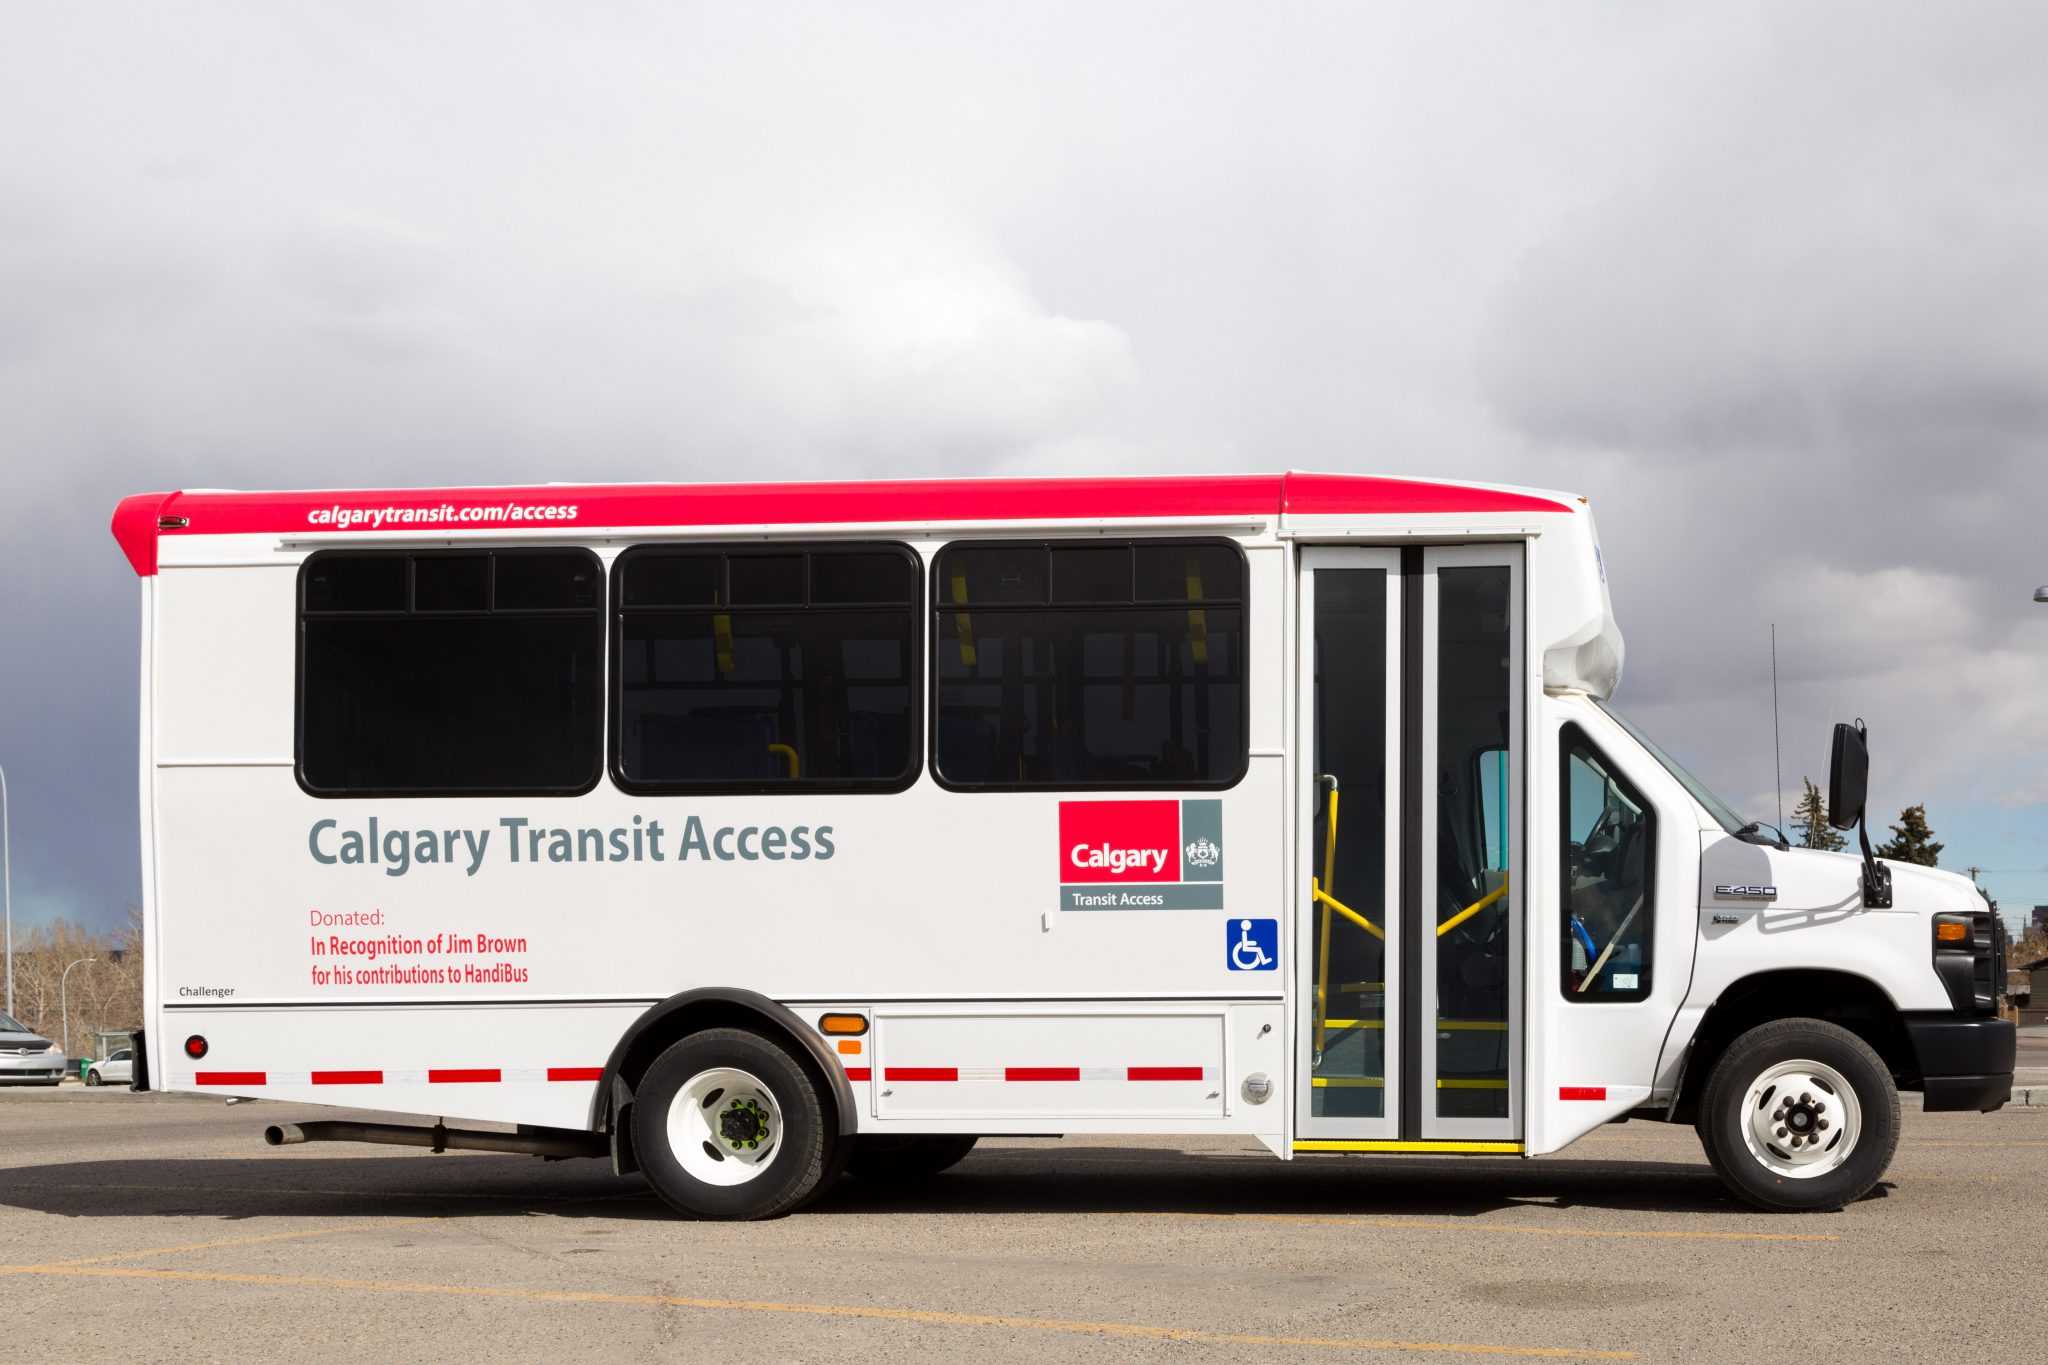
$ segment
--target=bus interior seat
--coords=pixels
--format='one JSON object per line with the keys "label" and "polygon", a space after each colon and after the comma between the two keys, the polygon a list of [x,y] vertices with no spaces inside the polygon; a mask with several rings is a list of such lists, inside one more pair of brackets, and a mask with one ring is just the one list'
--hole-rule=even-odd
{"label": "bus interior seat", "polygon": [[666,779],[771,779],[786,776],[787,768],[781,757],[767,747],[776,740],[773,722],[763,716],[728,716],[688,713],[680,715],[648,714],[639,722],[639,750],[643,773]]}
{"label": "bus interior seat", "polygon": [[907,765],[909,750],[907,742],[908,713],[899,710],[886,712],[857,712],[850,717],[848,729],[853,771],[848,776],[859,778],[884,778],[898,776]]}
{"label": "bus interior seat", "polygon": [[939,770],[952,782],[977,783],[990,781],[994,776],[996,765],[996,730],[990,722],[976,717],[943,715],[938,718],[936,735]]}

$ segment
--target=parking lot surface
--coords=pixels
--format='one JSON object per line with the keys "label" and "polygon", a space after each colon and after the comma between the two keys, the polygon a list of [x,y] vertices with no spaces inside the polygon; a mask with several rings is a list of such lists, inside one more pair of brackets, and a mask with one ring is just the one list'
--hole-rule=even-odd
{"label": "parking lot surface", "polygon": [[1772,1358],[1982,1360],[2005,1340],[1996,1309],[2032,1271],[2012,1261],[2008,1230],[2048,1200],[2048,1109],[2015,1107],[1994,1115],[1921,1115],[1912,1097],[1892,1175],[1869,1199],[1835,1215],[1764,1216],[1731,1202],[1707,1168],[1691,1130],[1643,1123],[1612,1126],[1547,1160],[1316,1157],[1285,1164],[1234,1139],[987,1141],[956,1170],[916,1187],[878,1187],[847,1179],[805,1213],[751,1225],[679,1223],[638,1180],[616,1180],[602,1163],[342,1145],[265,1149],[260,1127],[337,1111],[70,1088],[0,1095],[0,1294],[9,1308],[0,1357],[9,1360],[431,1357],[888,1361],[949,1357],[978,1360],[1576,1358],[1688,1361]]}

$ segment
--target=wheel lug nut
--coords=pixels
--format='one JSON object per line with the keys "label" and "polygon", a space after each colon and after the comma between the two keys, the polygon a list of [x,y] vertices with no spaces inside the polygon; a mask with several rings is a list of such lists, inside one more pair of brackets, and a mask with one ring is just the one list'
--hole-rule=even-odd
{"label": "wheel lug nut", "polygon": [[1817,1126],[1818,1130],[1826,1130],[1829,1126],[1829,1122],[1824,1119],[1818,1121]]}
{"label": "wheel lug nut", "polygon": [[1800,1097],[1799,1103],[1804,1104],[1811,1104],[1811,1094],[1803,1092]]}
{"label": "wheel lug nut", "polygon": [[1813,1106],[1815,1114],[1825,1113],[1826,1107],[1825,1102],[1818,1102]]}
{"label": "wheel lug nut", "polygon": [[1775,1136],[1782,1140],[1787,1137],[1787,1131],[1785,1127],[1779,1126],[1775,1131]]}

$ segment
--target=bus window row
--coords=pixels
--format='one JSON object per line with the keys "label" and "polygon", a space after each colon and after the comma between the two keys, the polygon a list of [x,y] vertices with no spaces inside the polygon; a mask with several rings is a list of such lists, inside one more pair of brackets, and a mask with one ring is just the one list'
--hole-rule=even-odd
{"label": "bus window row", "polygon": [[939,784],[961,790],[1203,789],[1232,786],[1246,770],[1245,558],[1229,540],[957,542],[936,554],[928,579],[914,550],[892,543],[636,546],[618,555],[609,574],[585,549],[337,550],[312,555],[300,570],[296,772],[314,796],[571,795],[589,790],[604,776],[634,794],[902,791],[929,765]]}

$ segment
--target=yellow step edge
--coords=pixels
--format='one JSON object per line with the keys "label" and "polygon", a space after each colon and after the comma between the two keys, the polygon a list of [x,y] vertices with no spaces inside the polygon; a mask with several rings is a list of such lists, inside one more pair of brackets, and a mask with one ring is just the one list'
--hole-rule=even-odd
{"label": "yellow step edge", "polygon": [[1413,1153],[1522,1154],[1523,1143],[1503,1141],[1441,1140],[1433,1141],[1339,1140],[1299,1139],[1291,1145],[1294,1152],[1390,1152]]}

